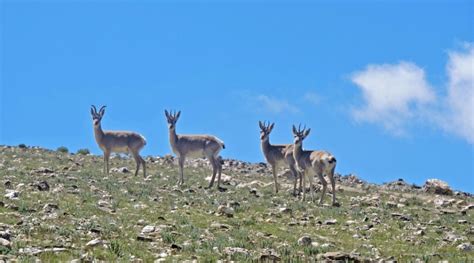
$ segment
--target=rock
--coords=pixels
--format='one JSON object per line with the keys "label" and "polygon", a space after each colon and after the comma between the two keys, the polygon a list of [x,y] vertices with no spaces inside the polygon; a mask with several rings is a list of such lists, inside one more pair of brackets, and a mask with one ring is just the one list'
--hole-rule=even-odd
{"label": "rock", "polygon": [[284,207],[280,207],[279,210],[280,213],[289,214],[293,213],[292,212],[292,209],[290,208]]}
{"label": "rock", "polygon": [[281,258],[279,254],[273,249],[265,249],[265,250],[261,252],[258,259],[261,261],[259,262],[272,262],[281,261]]}
{"label": "rock", "polygon": [[458,251],[459,250],[465,252],[469,252],[473,250],[473,247],[471,243],[463,243],[457,246]]}
{"label": "rock", "polygon": [[136,239],[139,241],[150,242],[151,242],[154,240],[150,237],[149,237],[142,235],[138,235]]}
{"label": "rock", "polygon": [[53,170],[49,168],[41,167],[32,171],[35,173],[39,173],[43,174],[54,173],[54,170]]}
{"label": "rock", "polygon": [[220,215],[224,215],[228,217],[233,217],[234,213],[234,209],[231,207],[226,206],[222,205],[220,205],[217,210],[217,213]]}
{"label": "rock", "polygon": [[[230,182],[232,179],[232,177],[225,174],[221,174],[221,183],[230,183]],[[204,179],[209,182],[212,180],[212,176],[209,176]],[[217,182],[217,177],[216,175],[215,182]]]}
{"label": "rock", "polygon": [[392,213],[391,215],[394,217],[396,217],[404,221],[410,221],[412,220],[410,216],[397,213]]}
{"label": "rock", "polygon": [[20,193],[17,191],[7,189],[7,194],[6,194],[3,196],[9,199],[18,199]]}
{"label": "rock", "polygon": [[454,234],[455,233],[447,233],[443,238],[444,241],[446,241],[450,242],[455,243],[459,241],[463,241],[467,238]]}
{"label": "rock", "polygon": [[44,181],[41,181],[34,185],[39,191],[48,191],[50,190],[50,186],[49,186],[48,182]]}
{"label": "rock", "polygon": [[329,219],[331,220],[327,220],[322,223],[325,225],[334,225],[338,222],[337,221],[336,219]]}
{"label": "rock", "polygon": [[247,256],[250,255],[249,251],[247,249],[238,247],[225,247],[223,250],[224,253],[228,255],[240,254],[247,255]]}
{"label": "rock", "polygon": [[43,211],[46,213],[50,213],[54,210],[60,209],[59,208],[57,204],[53,204],[49,203],[47,204],[45,204],[43,208]]}
{"label": "rock", "polygon": [[438,179],[428,179],[425,183],[423,187],[423,189],[425,192],[443,195],[453,195],[453,191],[452,190],[447,183]]}
{"label": "rock", "polygon": [[9,240],[2,238],[0,238],[0,245],[5,247],[9,247],[11,246],[11,242]]}
{"label": "rock", "polygon": [[326,252],[328,253],[320,254],[317,257],[318,260],[332,260],[346,262],[360,262],[361,260],[355,255],[343,252]]}
{"label": "rock", "polygon": [[11,181],[7,180],[4,184],[5,188],[10,189],[12,188],[12,184]]}
{"label": "rock", "polygon": [[141,231],[141,233],[145,234],[150,233],[155,231],[155,226],[149,225],[145,226]]}
{"label": "rock", "polygon": [[211,223],[210,227],[214,229],[221,229],[226,230],[231,229],[231,226],[230,225],[214,222],[215,223]]}
{"label": "rock", "polygon": [[251,188],[249,192],[254,195],[254,196],[258,198],[262,196],[262,194],[258,192],[259,191],[255,188]]}
{"label": "rock", "polygon": [[109,171],[116,173],[130,173],[130,170],[126,167],[121,167],[119,168],[113,168]]}
{"label": "rock", "polygon": [[94,239],[92,240],[87,243],[86,243],[85,247],[88,248],[94,247],[99,245],[103,244],[103,241],[99,239]]}
{"label": "rock", "polygon": [[312,244],[312,240],[311,237],[307,236],[302,236],[304,237],[299,238],[297,242],[298,242],[298,245],[303,246],[310,246]]}

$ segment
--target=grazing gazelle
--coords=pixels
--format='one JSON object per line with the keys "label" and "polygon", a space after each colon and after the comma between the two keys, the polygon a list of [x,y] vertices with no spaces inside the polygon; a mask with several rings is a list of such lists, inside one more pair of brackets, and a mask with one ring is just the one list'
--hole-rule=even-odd
{"label": "grazing gazelle", "polygon": [[314,195],[312,185],[314,174],[318,176],[323,186],[321,198],[319,202],[321,205],[327,189],[327,183],[323,176],[328,176],[332,186],[332,205],[336,207],[336,194],[334,174],[336,163],[335,157],[331,154],[325,151],[315,151],[303,150],[302,146],[303,140],[307,137],[310,132],[310,129],[306,130],[306,128],[301,129],[301,124],[298,129],[293,125],[294,143],[294,155],[298,168],[303,174],[303,200],[305,200],[305,178],[308,177],[312,200],[314,201]]}
{"label": "grazing gazelle", "polygon": [[101,127],[101,121],[104,114],[106,106],[102,106],[98,113],[95,106],[91,105],[91,113],[93,120],[95,138],[98,145],[102,150],[104,154],[104,173],[109,174],[109,157],[112,152],[119,153],[131,153],[137,165],[135,173],[136,177],[139,171],[140,163],[143,167],[143,173],[146,178],[146,164],[144,159],[139,154],[140,150],[146,145],[146,141],[144,137],[138,133],[127,131],[103,131]]}
{"label": "grazing gazelle", "polygon": [[169,130],[169,139],[172,150],[177,156],[179,160],[180,178],[178,182],[178,186],[184,184],[184,174],[183,167],[186,158],[207,158],[210,162],[212,166],[213,172],[212,178],[209,185],[209,189],[212,187],[217,173],[218,173],[218,180],[217,185],[220,190],[220,184],[222,168],[221,159],[219,152],[225,148],[224,142],[212,135],[176,135],[176,124],[181,112],[175,113],[170,113],[165,109],[165,114],[167,119]]}
{"label": "grazing gazelle", "polygon": [[[274,123],[266,125],[266,124],[259,121],[260,130],[261,148],[267,162],[271,165],[274,178],[275,192],[278,193],[277,172],[279,167],[289,167],[291,174],[295,177],[294,185],[293,194],[296,195],[296,187],[298,179],[298,173],[296,169],[296,164],[295,160],[293,156],[293,144],[274,145],[270,144],[269,139],[270,134],[274,127]],[[301,178],[300,180],[300,190],[301,188]]]}

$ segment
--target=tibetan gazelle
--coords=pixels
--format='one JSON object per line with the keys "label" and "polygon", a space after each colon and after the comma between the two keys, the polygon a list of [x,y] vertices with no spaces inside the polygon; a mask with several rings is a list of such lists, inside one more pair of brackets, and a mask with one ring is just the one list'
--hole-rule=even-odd
{"label": "tibetan gazelle", "polygon": [[140,163],[143,167],[143,173],[146,178],[146,165],[145,160],[141,157],[139,153],[146,144],[145,138],[141,135],[137,133],[128,131],[103,131],[101,127],[101,120],[104,115],[106,106],[102,106],[98,113],[95,106],[91,105],[91,113],[93,122],[95,138],[98,145],[104,153],[104,174],[109,174],[109,160],[111,152],[120,153],[131,153],[137,165],[135,173],[136,177],[139,171]]}
{"label": "tibetan gazelle", "polygon": [[[277,176],[278,168],[282,167],[289,168],[291,173],[295,179],[294,184],[293,194],[296,195],[296,187],[299,175],[296,169],[296,164],[295,160],[293,156],[293,144],[274,145],[270,144],[269,137],[274,127],[274,123],[266,125],[266,124],[259,121],[260,130],[261,148],[267,162],[271,165],[274,179],[275,191],[278,194],[278,189]],[[301,178],[300,180],[300,190],[301,188]]]}
{"label": "tibetan gazelle", "polygon": [[180,135],[176,134],[176,123],[180,116],[180,111],[177,113],[170,113],[165,109],[165,114],[167,119],[169,131],[169,139],[172,150],[177,156],[179,160],[180,178],[177,185],[182,185],[184,182],[184,173],[183,168],[186,158],[207,158],[210,162],[212,166],[213,172],[212,178],[209,185],[209,189],[212,187],[217,173],[218,173],[218,180],[217,185],[220,190],[220,184],[222,168],[221,159],[219,155],[220,151],[225,148],[224,142],[212,135]]}
{"label": "tibetan gazelle", "polygon": [[305,185],[306,177],[308,177],[312,200],[314,201],[314,195],[312,185],[314,174],[318,176],[323,186],[322,193],[319,204],[322,204],[327,188],[327,183],[324,178],[325,174],[330,180],[332,187],[332,205],[337,207],[334,173],[336,165],[336,160],[333,155],[325,151],[315,151],[303,150],[303,140],[307,137],[311,130],[305,128],[301,131],[301,124],[297,130],[293,124],[294,144],[294,155],[298,168],[303,174],[303,200],[305,200]]}

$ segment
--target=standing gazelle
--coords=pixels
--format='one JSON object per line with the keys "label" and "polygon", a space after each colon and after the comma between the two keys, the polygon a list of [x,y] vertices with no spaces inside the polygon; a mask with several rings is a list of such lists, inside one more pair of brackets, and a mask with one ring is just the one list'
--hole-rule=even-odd
{"label": "standing gazelle", "polygon": [[102,150],[104,154],[104,174],[109,174],[109,157],[112,152],[119,153],[131,153],[137,165],[135,173],[136,177],[139,171],[140,163],[143,167],[143,173],[146,178],[146,164],[144,159],[139,154],[140,150],[146,145],[146,141],[144,137],[138,133],[127,131],[103,131],[101,127],[101,121],[104,114],[106,106],[102,106],[98,112],[93,104],[91,107],[91,113],[93,120],[95,138],[98,145]]}
{"label": "standing gazelle", "polygon": [[[298,173],[296,169],[296,164],[295,160],[293,156],[293,144],[274,145],[270,144],[269,140],[269,136],[272,131],[274,127],[274,123],[266,125],[266,124],[259,121],[260,130],[261,148],[267,162],[271,165],[274,179],[275,188],[275,192],[278,193],[277,172],[279,167],[288,167],[291,173],[295,179],[294,184],[293,194],[296,195],[296,187],[298,179]],[[300,180],[300,189],[301,187],[301,178]]]}
{"label": "standing gazelle", "polygon": [[305,200],[305,186],[306,176],[309,180],[309,185],[312,199],[314,202],[314,195],[312,185],[314,174],[318,176],[323,186],[321,198],[319,202],[321,205],[327,189],[327,183],[324,177],[324,175],[328,176],[332,186],[332,206],[337,206],[334,173],[336,165],[336,160],[334,156],[328,152],[324,151],[315,151],[303,150],[302,147],[303,140],[307,137],[311,130],[305,128],[301,131],[301,124],[298,129],[293,125],[294,143],[294,155],[298,168],[303,174],[303,200]]}
{"label": "standing gazelle", "polygon": [[209,185],[209,189],[212,187],[217,173],[218,173],[218,180],[217,185],[220,190],[220,184],[222,168],[221,159],[219,155],[220,151],[225,148],[224,142],[212,135],[176,135],[176,124],[181,112],[169,114],[165,109],[165,114],[167,119],[169,130],[169,139],[172,150],[177,156],[179,160],[180,178],[178,182],[178,186],[184,184],[184,174],[183,167],[186,158],[207,158],[210,162],[212,166],[213,172],[212,178]]}

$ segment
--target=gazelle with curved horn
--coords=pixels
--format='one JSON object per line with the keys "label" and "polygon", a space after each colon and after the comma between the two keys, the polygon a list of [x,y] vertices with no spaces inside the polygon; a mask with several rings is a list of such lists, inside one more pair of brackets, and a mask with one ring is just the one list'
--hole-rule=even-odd
{"label": "gazelle with curved horn", "polygon": [[137,165],[135,173],[135,177],[137,175],[141,164],[143,168],[143,173],[146,178],[146,165],[145,160],[141,157],[139,153],[146,144],[145,138],[141,135],[137,133],[128,131],[103,131],[101,127],[101,120],[104,115],[106,106],[102,106],[98,113],[95,106],[91,105],[91,113],[93,122],[95,138],[98,145],[104,153],[104,174],[109,174],[109,160],[111,152],[120,153],[131,153]]}
{"label": "gazelle with curved horn", "polygon": [[[274,179],[275,188],[275,192],[278,193],[278,189],[277,176],[278,168],[283,167],[288,167],[291,173],[295,179],[294,184],[293,194],[296,195],[296,187],[299,175],[296,169],[296,164],[295,160],[293,156],[293,144],[272,145],[269,141],[269,137],[274,127],[274,123],[269,124],[263,123],[259,120],[260,134],[261,144],[261,148],[267,162],[271,165]],[[300,190],[301,188],[301,180],[300,178]]]}
{"label": "gazelle with curved horn", "polygon": [[294,144],[294,157],[298,167],[303,173],[303,202],[305,199],[305,190],[306,176],[309,180],[311,196],[314,202],[314,194],[312,188],[312,182],[315,173],[319,178],[323,186],[322,195],[318,204],[322,204],[327,188],[327,183],[323,176],[328,176],[332,186],[332,205],[336,207],[336,194],[334,174],[336,163],[336,158],[330,153],[325,151],[303,150],[303,140],[307,137],[310,132],[310,129],[306,130],[306,127],[301,130],[301,124],[297,130],[293,124]]}
{"label": "gazelle with curved horn", "polygon": [[183,167],[186,158],[207,158],[210,162],[212,166],[213,172],[212,178],[209,185],[209,189],[212,187],[215,180],[216,174],[218,174],[218,180],[217,185],[220,190],[220,184],[222,168],[221,159],[219,155],[220,151],[225,148],[224,142],[212,135],[180,135],[176,134],[176,124],[181,112],[179,111],[176,113],[165,111],[165,115],[167,119],[169,131],[169,139],[172,150],[177,156],[179,160],[180,180],[179,178],[178,185],[182,185],[184,182],[184,174]]}

